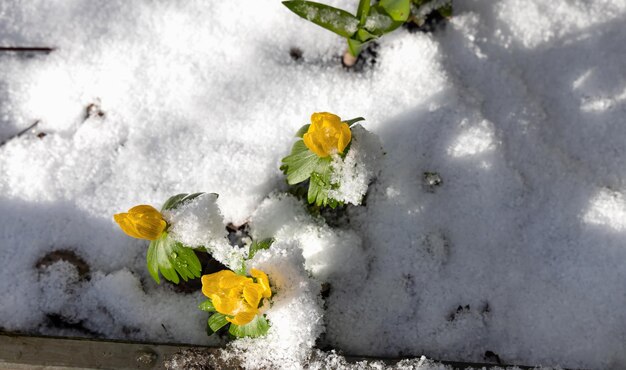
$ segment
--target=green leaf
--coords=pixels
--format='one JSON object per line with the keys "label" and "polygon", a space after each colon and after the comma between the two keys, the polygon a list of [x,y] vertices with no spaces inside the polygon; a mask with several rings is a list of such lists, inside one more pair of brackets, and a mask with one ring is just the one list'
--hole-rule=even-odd
{"label": "green leaf", "polygon": [[213,332],[216,332],[222,328],[229,323],[226,319],[226,315],[219,313],[215,313],[209,317],[208,320],[208,325]]}
{"label": "green leaf", "polygon": [[364,43],[360,41],[355,39],[349,38],[347,39],[348,47],[349,51],[352,56],[357,57],[360,53],[362,49],[363,44]]}
{"label": "green leaf", "polygon": [[359,117],[348,120],[342,122],[344,122],[348,124],[349,126],[353,126],[354,124],[364,120],[366,119],[362,117]]}
{"label": "green leaf", "polygon": [[380,0],[379,4],[394,21],[399,22],[405,22],[408,18],[410,11],[410,0]]}
{"label": "green leaf", "polygon": [[210,312],[215,312],[216,310],[211,300],[206,300],[198,305],[198,308],[203,311]]}
{"label": "green leaf", "polygon": [[326,157],[321,160],[315,170],[311,174],[307,199],[310,204],[315,204],[318,206],[326,206],[328,203],[328,191],[332,189],[331,178],[332,169],[330,165],[331,161],[331,157]]}
{"label": "green leaf", "polygon": [[[169,210],[178,208],[182,204],[195,198],[203,194],[203,192],[194,193],[190,194],[184,193],[178,194],[171,197],[163,204],[162,210]],[[216,197],[218,197],[218,194],[212,193]]]}
{"label": "green leaf", "polygon": [[378,4],[371,7],[369,16],[364,28],[371,33],[377,36],[381,36],[392,31],[401,26],[405,22],[399,21],[395,21],[391,18],[379,4]]}
{"label": "green leaf", "polygon": [[363,43],[370,41],[378,37],[379,36],[374,35],[370,33],[364,29],[359,29],[357,32],[357,40],[362,42]]}
{"label": "green leaf", "polygon": [[369,13],[370,6],[371,4],[371,0],[360,0],[358,7],[356,16],[359,20],[359,26],[363,26],[365,23],[367,16]]}
{"label": "green leaf", "polygon": [[296,184],[306,180],[317,166],[320,159],[317,155],[308,149],[302,140],[298,140],[293,147],[290,155],[282,159],[284,166],[282,168],[286,169],[287,181],[290,185]]}
{"label": "green leaf", "polygon": [[253,241],[249,248],[249,252],[248,259],[252,259],[256,253],[260,250],[264,250],[269,249],[269,247],[273,244],[274,240],[273,238],[267,238],[260,241]]}
{"label": "green leaf", "polygon": [[265,335],[269,329],[270,325],[263,315],[257,315],[251,322],[245,325],[239,326],[231,323],[229,330],[230,334],[238,338],[249,337],[256,338]]}
{"label": "green leaf", "polygon": [[308,130],[310,126],[310,124],[306,124],[299,129],[296,134],[296,137],[302,138],[305,133],[307,133]]}
{"label": "green leaf", "polygon": [[196,278],[201,276],[201,264],[193,249],[185,246],[169,237],[168,233],[164,232],[160,238],[150,243],[147,255],[147,265],[150,274],[157,283],[160,284],[159,271],[165,279],[178,284],[180,280],[179,275],[184,280]]}
{"label": "green leaf", "polygon": [[147,254],[147,267],[150,274],[155,281],[160,284],[159,271],[158,261],[156,255],[157,241],[155,240],[150,242]]}
{"label": "green leaf", "polygon": [[327,5],[309,1],[295,0],[291,1],[283,1],[284,5],[299,16],[339,35],[347,38],[352,36],[357,30],[359,21],[355,16],[344,10],[332,7]]}

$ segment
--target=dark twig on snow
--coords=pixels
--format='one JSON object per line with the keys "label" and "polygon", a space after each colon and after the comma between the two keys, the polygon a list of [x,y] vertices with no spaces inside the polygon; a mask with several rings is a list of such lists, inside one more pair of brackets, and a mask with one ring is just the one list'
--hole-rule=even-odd
{"label": "dark twig on snow", "polygon": [[39,119],[32,124],[26,128],[22,130],[16,134],[3,141],[0,141],[0,146],[2,146],[8,142],[12,140],[21,136],[31,130],[35,128],[40,122]]}
{"label": "dark twig on snow", "polygon": [[0,52],[14,52],[35,53],[43,53],[47,54],[55,50],[54,48],[46,47],[6,47],[0,46]]}

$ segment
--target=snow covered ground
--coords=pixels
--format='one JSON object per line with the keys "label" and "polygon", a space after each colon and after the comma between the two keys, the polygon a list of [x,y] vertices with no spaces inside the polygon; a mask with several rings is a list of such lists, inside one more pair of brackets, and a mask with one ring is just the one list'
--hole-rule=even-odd
{"label": "snow covered ground", "polygon": [[[315,279],[332,284],[323,317],[326,332],[320,343],[356,356],[421,356],[445,360],[482,361],[489,350],[506,363],[616,369],[626,367],[626,44],[626,1],[456,0],[453,17],[444,30],[431,34],[397,31],[381,39],[375,64],[361,72],[347,72],[339,63],[344,40],[291,14],[278,0],[196,1],[5,1],[0,2],[0,46],[50,46],[55,52],[29,57],[0,53],[0,143],[37,121],[35,130],[0,145],[0,328],[32,332],[216,345],[221,341],[204,333],[206,314],[196,308],[202,294],[182,295],[151,280],[145,267],[146,242],[128,239],[113,222],[112,215],[142,203],[158,207],[171,195],[182,192],[215,192],[226,222],[252,224],[255,237],[276,234],[283,259],[273,265],[277,253],[263,255],[258,264],[284,272],[308,288],[283,295],[285,317],[295,301],[311,307],[292,315],[293,327],[275,318],[274,342],[288,347],[299,334],[313,339],[324,326],[306,319],[319,317],[317,290],[298,266],[279,268],[284,259],[305,266]],[[366,117],[363,126],[380,137],[386,154],[365,206],[348,209],[350,222],[335,230],[309,217],[294,199],[270,193],[286,189],[278,163],[289,152],[296,130],[318,111],[334,112],[343,118]],[[71,249],[91,267],[87,279],[69,262],[37,263],[47,252]],[[424,172],[437,172],[443,182],[434,188],[424,183]],[[297,363],[308,344],[302,343],[286,352]],[[53,318],[75,323],[77,328],[58,329]],[[358,1],[338,0],[328,3],[353,9]],[[303,51],[299,61],[289,56],[292,47]]]}

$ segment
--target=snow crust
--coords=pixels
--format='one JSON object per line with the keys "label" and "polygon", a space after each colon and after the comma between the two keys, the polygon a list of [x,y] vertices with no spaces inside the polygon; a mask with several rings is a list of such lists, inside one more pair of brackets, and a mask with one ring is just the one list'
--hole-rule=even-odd
{"label": "snow crust", "polygon": [[[455,1],[452,21],[434,34],[411,33],[400,29],[380,40],[375,64],[358,73],[344,70],[338,62],[346,41],[290,13],[279,1],[184,2],[67,0],[62,2],[6,0],[0,3],[0,45],[55,47],[53,53],[28,57],[0,53],[0,143],[0,190],[0,328],[38,333],[219,345],[224,341],[205,335],[206,314],[195,307],[204,299],[200,293],[185,295],[151,281],[145,266],[147,243],[126,237],[113,222],[112,215],[138,204],[160,205],[172,194],[200,191],[214,192],[225,223],[240,225],[249,220],[253,237],[275,236],[277,249],[258,254],[259,261],[286,293],[276,296],[272,336],[247,346],[295,365],[318,350],[306,349],[323,330],[319,343],[350,355],[385,356],[425,356],[438,359],[483,362],[489,350],[506,363],[583,368],[626,368],[626,237],[624,224],[626,183],[626,0],[595,1],[479,0]],[[330,111],[342,117],[365,117],[364,128],[379,136],[385,152],[364,206],[347,208],[345,220],[333,228],[310,216],[294,198],[277,193],[286,187],[278,166],[291,147],[293,136],[313,112]],[[40,259],[58,249],[71,250],[91,267],[88,279],[68,260],[37,268]],[[424,183],[424,173],[437,173],[443,181],[435,187]],[[322,305],[318,294],[324,281],[331,286]],[[355,2],[338,0],[329,4],[353,10]],[[324,354],[320,368],[343,360]],[[303,52],[300,59],[289,56],[294,47]],[[37,121],[33,131],[11,138]],[[228,347],[244,351],[244,341]]]}

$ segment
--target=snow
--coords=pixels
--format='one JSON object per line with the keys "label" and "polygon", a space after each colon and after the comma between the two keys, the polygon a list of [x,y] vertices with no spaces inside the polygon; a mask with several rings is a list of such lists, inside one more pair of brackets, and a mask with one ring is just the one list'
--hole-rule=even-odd
{"label": "snow", "polygon": [[316,338],[324,331],[322,304],[320,294],[320,284],[310,277],[304,267],[304,260],[300,249],[292,243],[285,243],[277,241],[273,245],[271,249],[258,252],[249,264],[249,268],[256,268],[267,273],[270,278],[270,285],[278,292],[272,301],[271,308],[266,311],[267,318],[272,324],[266,337],[258,340],[248,338],[232,342],[219,355],[227,361],[231,358],[236,358],[244,368],[274,368],[289,369],[301,367],[306,361],[311,349],[315,344]]}
{"label": "snow", "polygon": [[336,154],[332,158],[331,166],[333,171],[331,177],[331,182],[338,185],[338,189],[331,189],[328,194],[330,198],[347,204],[360,205],[367,191],[369,185],[373,180],[379,169],[379,161],[383,154],[381,143],[376,136],[368,132],[360,125],[356,125],[351,128],[352,133],[352,137],[349,151],[344,158]]}
{"label": "snow", "polygon": [[243,250],[232,248],[229,244],[224,220],[220,209],[217,203],[218,195],[214,193],[205,193],[191,200],[186,201],[172,210],[164,211],[163,216],[171,226],[168,231],[173,239],[193,248],[203,248],[224,265],[234,270],[240,269],[244,256]]}
{"label": "snow", "polygon": [[[0,143],[0,193],[0,328],[53,335],[82,335],[121,339],[224,345],[222,338],[205,335],[206,314],[196,308],[203,294],[178,294],[169,284],[156,285],[145,267],[146,242],[126,237],[111,217],[140,203],[159,207],[170,195],[202,191],[220,194],[215,204],[197,202],[180,211],[180,237],[194,238],[193,244],[206,243],[205,229],[223,236],[219,225],[248,223],[253,238],[276,237],[275,248],[260,253],[252,262],[266,269],[271,281],[280,287],[267,314],[274,325],[266,339],[230,343],[231,350],[254,349],[255,358],[242,354],[249,365],[279,361],[298,367],[304,361],[321,368],[346,365],[338,355],[310,348],[313,343],[353,356],[418,357],[405,368],[420,368],[419,356],[443,360],[484,362],[487,350],[497,354],[504,363],[583,368],[622,368],[626,366],[625,266],[626,118],[626,1],[455,0],[453,18],[434,34],[410,33],[402,28],[380,39],[375,63],[360,72],[344,70],[339,61],[346,41],[289,12],[279,1],[186,2],[182,4],[150,1],[4,1],[0,3],[0,45],[55,47],[53,53],[28,56],[0,53]],[[314,112],[330,111],[345,119],[363,116],[362,127],[379,137],[383,149],[363,206],[348,206],[334,223],[309,215],[301,203],[287,194],[279,160],[289,153],[296,132]],[[69,260],[38,264],[50,251],[71,250],[91,268],[88,278]],[[356,201],[365,183],[361,172],[345,198]],[[354,11],[356,1],[338,0],[328,4]],[[437,173],[440,184],[425,184],[426,173]],[[293,47],[303,52],[299,61],[289,56]],[[323,283],[330,288],[323,303],[319,295]],[[220,220],[201,217],[218,209]],[[30,132],[11,137],[38,121]]]}

